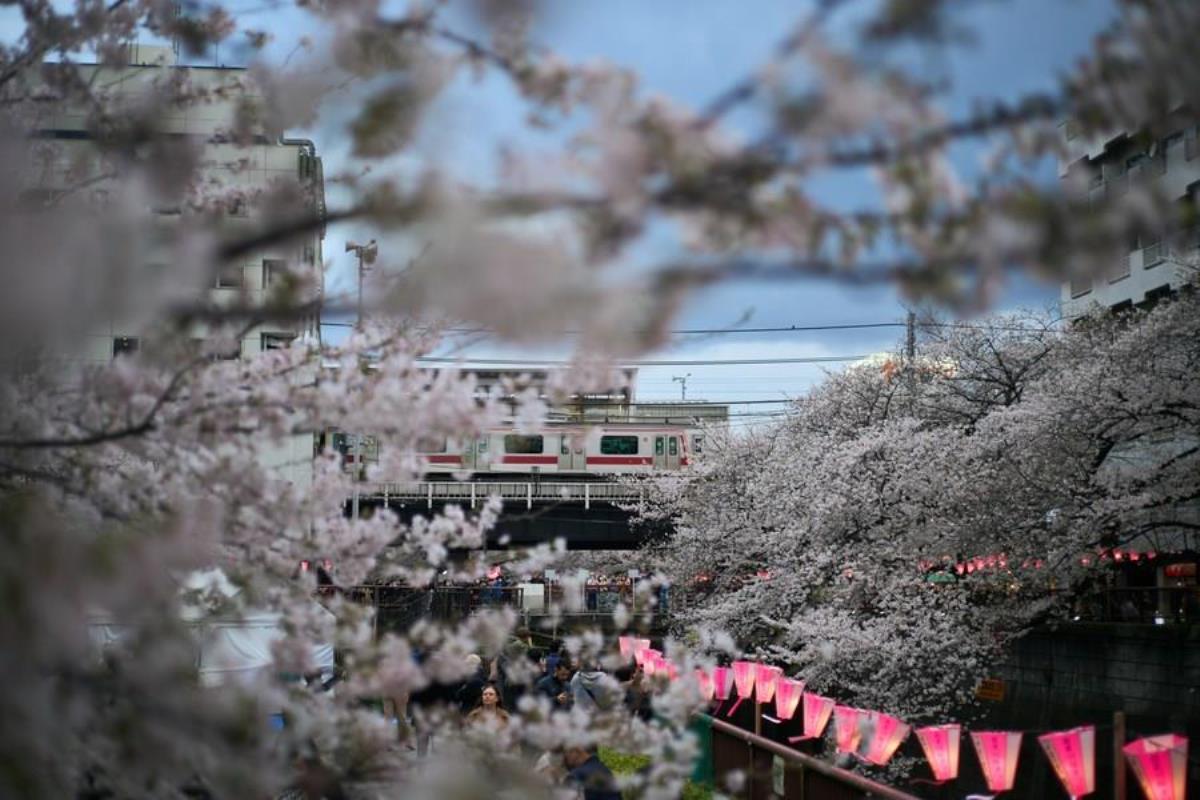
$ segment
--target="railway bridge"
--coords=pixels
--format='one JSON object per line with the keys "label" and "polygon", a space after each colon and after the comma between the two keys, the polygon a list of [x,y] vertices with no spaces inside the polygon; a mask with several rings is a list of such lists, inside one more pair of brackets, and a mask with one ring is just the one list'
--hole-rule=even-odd
{"label": "railway bridge", "polygon": [[361,509],[389,508],[406,524],[418,515],[433,515],[451,504],[478,510],[491,497],[499,497],[504,504],[500,519],[488,536],[488,547],[527,546],[562,538],[572,550],[633,550],[649,539],[671,532],[670,522],[637,521],[635,508],[645,499],[645,488],[635,483],[615,480],[548,481],[522,476],[513,480],[463,481],[426,481],[411,483],[364,484],[358,500]]}

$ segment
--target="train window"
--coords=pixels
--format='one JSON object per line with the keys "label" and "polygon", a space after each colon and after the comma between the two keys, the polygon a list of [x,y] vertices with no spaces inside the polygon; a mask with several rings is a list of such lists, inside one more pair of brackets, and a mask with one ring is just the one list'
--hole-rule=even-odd
{"label": "train window", "polygon": [[504,436],[504,447],[506,453],[515,454],[540,454],[544,452],[544,437],[540,435],[530,436],[513,434]]}
{"label": "train window", "polygon": [[678,455],[678,439],[672,436],[668,438],[668,453],[670,456],[674,456]]}
{"label": "train window", "polygon": [[478,440],[478,444],[477,451],[481,453],[487,452],[488,448],[488,444],[489,440],[488,437],[483,437]]}
{"label": "train window", "polygon": [[638,451],[638,438],[635,436],[602,436],[600,442],[600,452],[604,455],[636,455]]}
{"label": "train window", "polygon": [[655,455],[660,456],[664,454],[664,444],[663,437],[660,436],[655,438]]}
{"label": "train window", "polygon": [[563,455],[569,455],[570,449],[569,440],[569,436],[564,435],[561,437],[560,454]]}
{"label": "train window", "polygon": [[692,439],[692,448],[694,453],[699,454],[703,452],[703,445],[704,437],[701,435],[695,435]]}
{"label": "train window", "polygon": [[436,440],[424,440],[418,443],[418,451],[424,453],[446,453],[448,448],[448,440],[444,437]]}

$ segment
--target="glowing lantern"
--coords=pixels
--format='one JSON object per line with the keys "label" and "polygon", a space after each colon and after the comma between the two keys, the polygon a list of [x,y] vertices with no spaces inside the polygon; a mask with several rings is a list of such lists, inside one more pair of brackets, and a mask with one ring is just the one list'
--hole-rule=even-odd
{"label": "glowing lantern", "polygon": [[991,731],[993,732],[975,732],[971,735],[989,791],[997,792],[1011,790],[1014,782],[1022,736],[1022,732]]}
{"label": "glowing lantern", "polygon": [[654,654],[658,654],[660,652],[648,646],[644,648],[639,647],[634,653],[635,661],[637,664],[645,669],[646,662],[653,659]]}
{"label": "glowing lantern", "polygon": [[803,697],[803,717],[804,731],[803,735],[789,738],[789,743],[801,740],[819,738],[827,725],[836,703],[832,699],[823,697],[807,691]]}
{"label": "glowing lantern", "polygon": [[700,694],[705,701],[710,703],[713,698],[715,689],[715,684],[713,678],[707,671],[697,668],[695,672],[696,679]]}
{"label": "glowing lantern", "polygon": [[1123,751],[1148,800],[1184,800],[1186,789],[1188,738],[1174,734],[1166,734],[1140,739],[1124,746]]}
{"label": "glowing lantern", "polygon": [[738,700],[727,712],[727,716],[732,716],[742,702],[753,694],[754,684],[757,670],[755,662],[743,661],[736,661],[732,664],[735,685],[737,690]]}
{"label": "glowing lantern", "polygon": [[641,665],[644,671],[647,676],[653,676],[657,671],[659,660],[662,655],[660,651],[648,648],[648,649],[641,651]]}
{"label": "glowing lantern", "polygon": [[735,684],[739,698],[745,699],[753,693],[753,689],[757,672],[755,663],[746,661],[735,661],[732,666]]}
{"label": "glowing lantern", "polygon": [[955,779],[958,774],[960,747],[961,728],[958,724],[923,727],[915,731],[923,749],[936,781],[943,782]]}
{"label": "glowing lantern", "polygon": [[756,703],[768,703],[773,699],[778,681],[782,674],[782,670],[778,667],[759,663],[756,667],[755,683],[756,687]]}
{"label": "glowing lantern", "polygon": [[867,713],[867,721],[872,732],[870,738],[862,743],[861,757],[876,766],[885,766],[910,732],[910,726],[893,716],[884,713],[871,711]]}
{"label": "glowing lantern", "polygon": [[635,645],[635,641],[633,637],[623,636],[619,636],[618,640],[620,656],[627,662],[633,658]]}
{"label": "glowing lantern", "polygon": [[732,676],[729,667],[717,666],[713,668],[712,675],[714,687],[714,695],[717,700],[722,701],[728,699],[732,686]]}
{"label": "glowing lantern", "polygon": [[1073,800],[1095,791],[1095,726],[1085,726],[1066,731],[1054,732],[1037,737],[1038,741],[1048,757],[1055,772],[1068,794]]}
{"label": "glowing lantern", "polygon": [[802,696],[805,685],[803,681],[797,681],[784,677],[780,677],[777,682],[775,692],[775,706],[776,716],[781,720],[791,720]]}
{"label": "glowing lantern", "polygon": [[847,706],[836,705],[834,709],[836,748],[838,752],[856,752],[861,739],[861,732],[859,723],[860,715],[859,709]]}

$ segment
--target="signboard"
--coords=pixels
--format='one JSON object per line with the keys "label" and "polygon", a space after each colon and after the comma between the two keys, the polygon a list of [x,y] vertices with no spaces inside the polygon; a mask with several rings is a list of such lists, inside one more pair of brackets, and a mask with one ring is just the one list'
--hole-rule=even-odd
{"label": "signboard", "polygon": [[995,702],[1002,702],[1004,698],[1005,688],[1004,683],[1001,679],[995,678],[984,678],[980,683],[976,690],[976,698],[980,700]]}

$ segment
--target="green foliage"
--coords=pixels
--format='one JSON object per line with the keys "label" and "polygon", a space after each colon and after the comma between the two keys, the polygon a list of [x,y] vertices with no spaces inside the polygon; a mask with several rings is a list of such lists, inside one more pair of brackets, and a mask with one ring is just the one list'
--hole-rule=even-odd
{"label": "green foliage", "polygon": [[[614,775],[630,775],[650,766],[651,760],[648,755],[624,753],[607,747],[599,747],[599,756],[601,761],[613,771]],[[690,781],[685,784],[681,797],[685,800],[709,800],[713,796],[711,787]]]}

